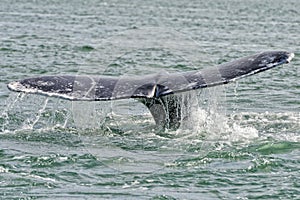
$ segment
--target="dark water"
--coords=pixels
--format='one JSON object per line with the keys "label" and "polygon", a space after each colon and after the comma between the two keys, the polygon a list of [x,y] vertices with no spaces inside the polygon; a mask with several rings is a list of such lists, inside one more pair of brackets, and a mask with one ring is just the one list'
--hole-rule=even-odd
{"label": "dark water", "polygon": [[[300,87],[299,83],[300,5],[296,0],[285,2],[277,0],[227,1],[110,1],[31,1],[1,0],[0,5],[0,64],[1,68],[0,95],[0,198],[5,199],[203,199],[300,199],[300,193],[300,130]],[[194,92],[191,100],[194,104],[193,118],[177,131],[158,132],[154,128],[152,118],[143,106],[132,100],[108,102],[73,102],[33,95],[16,94],[7,90],[6,84],[11,81],[31,76],[63,74],[78,74],[137,75],[153,73],[160,71],[185,71],[209,67],[244,56],[266,50],[287,50],[296,53],[292,63],[242,80],[235,84]]]}

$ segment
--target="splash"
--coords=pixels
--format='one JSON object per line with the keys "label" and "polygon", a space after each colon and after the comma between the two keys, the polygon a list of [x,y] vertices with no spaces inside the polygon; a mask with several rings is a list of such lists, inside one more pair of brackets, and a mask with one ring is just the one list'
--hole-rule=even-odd
{"label": "splash", "polygon": [[11,94],[8,99],[7,99],[5,108],[1,114],[1,118],[0,116],[1,122],[1,132],[5,132],[8,131],[10,123],[9,124],[10,115],[9,117],[9,112],[14,106],[19,99],[21,99],[23,94],[19,93],[13,93],[15,94]]}
{"label": "splash", "polygon": [[0,129],[2,133],[14,133],[22,131],[35,130],[44,131],[53,129],[57,127],[66,127],[69,119],[70,119],[70,112],[68,112],[67,104],[65,104],[59,99],[55,99],[47,97],[26,94],[24,93],[14,93],[9,96],[6,102],[6,107],[1,114],[1,120]]}
{"label": "splash", "polygon": [[288,112],[282,113],[272,113],[268,112],[262,113],[244,113],[234,112],[227,115],[226,104],[226,97],[223,86],[202,90],[196,93],[181,93],[183,107],[181,115],[189,117],[183,117],[180,129],[173,131],[167,130],[157,133],[154,122],[147,108],[143,105],[133,100],[126,100],[107,102],[70,102],[65,100],[40,96],[24,94],[23,93],[11,94],[7,100],[5,109],[1,113],[0,129],[2,133],[13,132],[24,130],[38,130],[45,131],[57,128],[66,129],[70,127],[82,130],[91,130],[96,134],[107,133],[127,135],[133,134],[143,134],[145,135],[155,133],[161,136],[181,140],[185,143],[190,141],[229,142],[250,142],[257,138],[266,138],[271,137],[280,140],[299,141],[298,131],[300,127],[300,117],[299,113]]}

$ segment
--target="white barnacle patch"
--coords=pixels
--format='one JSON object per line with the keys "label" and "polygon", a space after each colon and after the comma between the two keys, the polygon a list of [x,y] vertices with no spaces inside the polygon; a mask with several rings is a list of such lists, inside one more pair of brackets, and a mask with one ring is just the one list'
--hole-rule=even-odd
{"label": "white barnacle patch", "polygon": [[36,93],[38,90],[36,88],[26,87],[26,86],[21,84],[20,82],[16,81],[17,82],[12,82],[8,84],[8,88],[13,91],[19,92],[32,93]]}
{"label": "white barnacle patch", "polygon": [[65,89],[66,92],[72,92],[73,90],[73,84],[72,83],[68,83],[66,88]]}
{"label": "white barnacle patch", "polygon": [[68,92],[72,92],[72,88],[66,88],[65,91]]}
{"label": "white barnacle patch", "polygon": [[40,86],[49,86],[50,87],[55,85],[55,83],[51,81],[43,81],[39,80],[41,81],[37,81],[37,85]]}
{"label": "white barnacle patch", "polygon": [[8,84],[8,88],[11,90],[16,91],[21,91],[21,90],[24,86],[19,83],[21,82],[11,82]]}

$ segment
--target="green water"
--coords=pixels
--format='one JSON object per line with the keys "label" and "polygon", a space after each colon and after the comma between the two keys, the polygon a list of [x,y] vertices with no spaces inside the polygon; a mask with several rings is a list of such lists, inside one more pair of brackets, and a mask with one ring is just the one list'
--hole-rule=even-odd
{"label": "green water", "polygon": [[[261,0],[241,1],[237,0],[221,1],[98,1],[94,0],[84,1],[35,1],[1,0],[0,5],[0,77],[0,199],[236,199],[300,199],[300,87],[299,83],[300,25],[300,3],[295,0],[286,2]],[[22,78],[41,75],[70,74],[142,75],[162,71],[185,71],[210,67],[227,61],[266,50],[287,50],[295,53],[295,58],[291,63],[242,80],[235,84],[208,89],[193,93],[196,104],[192,119],[177,131],[158,131],[154,129],[154,123],[146,109],[137,102],[130,100],[107,102],[73,102],[40,96],[16,94],[5,88],[8,82]]]}

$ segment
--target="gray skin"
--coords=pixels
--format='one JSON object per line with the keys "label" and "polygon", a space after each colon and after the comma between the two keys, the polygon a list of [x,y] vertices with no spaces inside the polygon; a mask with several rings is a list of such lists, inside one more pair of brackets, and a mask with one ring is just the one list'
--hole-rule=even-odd
{"label": "gray skin", "polygon": [[102,101],[131,98],[135,98],[144,104],[150,111],[158,127],[176,129],[180,127],[180,123],[185,116],[181,116],[182,100],[176,93],[179,93],[197,89],[215,86],[232,82],[238,79],[264,71],[285,63],[289,63],[295,54],[284,51],[269,51],[238,59],[215,67],[209,68],[199,71],[191,71],[179,73],[161,73],[143,76],[130,77],[126,76],[119,77],[99,76],[76,76],[72,75],[52,76],[44,76],[24,79],[19,81],[12,82],[8,84],[8,88],[13,91],[38,94],[57,97],[74,101]]}

